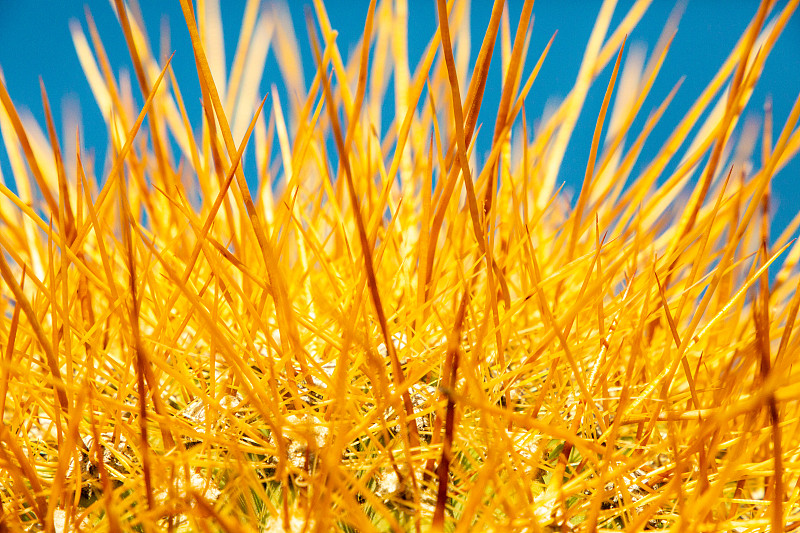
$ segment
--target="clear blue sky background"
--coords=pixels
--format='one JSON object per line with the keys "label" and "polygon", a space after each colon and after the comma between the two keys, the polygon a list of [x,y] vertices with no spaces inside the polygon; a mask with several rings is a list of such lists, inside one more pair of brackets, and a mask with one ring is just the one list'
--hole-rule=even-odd
{"label": "clear blue sky background", "polygon": [[[27,108],[43,125],[43,115],[39,92],[39,75],[44,80],[53,108],[60,109],[66,100],[79,105],[84,125],[84,146],[94,149],[100,162],[105,155],[106,135],[102,120],[79,64],[68,29],[68,21],[74,17],[85,26],[84,4],[90,8],[116,71],[130,64],[121,31],[108,1],[0,0],[0,62],[9,92],[19,108]],[[635,170],[643,168],[714,74],[758,8],[756,1],[689,0],[669,56],[634,128],[640,127],[649,112],[657,106],[681,76],[687,77],[678,94],[648,142]],[[529,118],[539,117],[549,96],[565,97],[575,78],[600,2],[538,0],[534,7],[535,21],[526,72],[529,72],[552,33],[558,30],[556,41],[525,105]],[[761,115],[767,94],[773,99],[776,137],[800,91],[800,14],[794,14],[765,67],[765,72],[745,113]],[[176,53],[173,64],[190,112],[199,117],[199,93],[193,57],[177,0],[159,1],[140,0],[151,42],[156,43],[163,14],[172,26],[172,48]],[[595,121],[609,75],[607,70],[590,93],[558,178],[574,191],[580,187]],[[773,180],[774,238],[800,209],[800,160],[795,160]],[[326,1],[333,26],[339,31],[339,48],[349,52],[362,32],[368,2]],[[435,1],[409,0],[410,19],[409,56],[415,64],[436,27]],[[646,42],[651,50],[673,7],[673,2],[655,0],[628,42]],[[232,60],[244,2],[227,0],[222,1],[228,63]],[[473,0],[472,18],[474,58],[489,17],[491,1]],[[495,59],[481,119],[490,125],[499,100],[501,79]],[[307,81],[313,66],[307,45],[303,9],[310,1],[289,2],[299,41],[304,46]],[[272,82],[280,86],[280,75],[271,56],[263,80],[264,95]],[[11,177],[4,146],[0,148],[0,163],[7,180]],[[523,2],[510,0],[512,29]],[[631,2],[620,1],[612,26],[619,21]],[[781,9],[786,2],[781,0],[775,9]],[[54,111],[59,122],[60,111]]]}

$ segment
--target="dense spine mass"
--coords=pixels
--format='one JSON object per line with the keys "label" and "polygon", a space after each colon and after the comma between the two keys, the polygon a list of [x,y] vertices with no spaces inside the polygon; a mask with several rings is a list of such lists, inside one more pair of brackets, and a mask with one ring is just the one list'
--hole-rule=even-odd
{"label": "dense spine mass", "polygon": [[[180,2],[193,49],[167,58],[154,57],[138,9],[114,0],[138,87],[115,77],[92,17],[71,28],[78,55],[110,133],[107,162],[99,163],[72,141],[59,145],[44,88],[45,130],[21,118],[0,79],[0,126],[13,175],[0,177],[0,504],[0,532],[27,529],[289,531],[569,531],[666,529],[674,531],[782,531],[800,526],[800,376],[797,369],[800,243],[794,240],[800,216],[775,240],[770,239],[770,180],[800,148],[800,98],[776,133],[769,105],[763,121],[733,135],[770,51],[798,3],[775,9],[765,0],[725,62],[651,160],[640,161],[641,148],[681,85],[650,110],[645,103],[674,37],[674,20],[648,58],[628,50],[626,38],[643,14],[641,1],[612,29],[613,1],[601,8],[574,86],[565,100],[532,129],[524,104],[550,48],[528,50],[534,2],[525,2],[515,32],[496,0],[473,65],[469,57],[468,0],[437,1],[438,26],[421,58],[407,58],[407,2],[373,0],[364,14],[364,37],[350,57],[343,56],[322,1],[315,0],[306,20],[316,68],[307,84],[292,23],[284,7],[248,1],[232,66],[226,70],[218,2]],[[561,163],[591,85],[606,86],[581,187],[572,201],[556,186]],[[201,116],[189,116],[171,65],[194,57],[203,101]],[[504,79],[493,125],[478,122],[490,67],[500,63]],[[277,59],[285,86],[262,99],[259,90],[270,49]],[[640,131],[632,128],[638,116],[649,116]],[[394,107],[383,104],[392,89]]]}

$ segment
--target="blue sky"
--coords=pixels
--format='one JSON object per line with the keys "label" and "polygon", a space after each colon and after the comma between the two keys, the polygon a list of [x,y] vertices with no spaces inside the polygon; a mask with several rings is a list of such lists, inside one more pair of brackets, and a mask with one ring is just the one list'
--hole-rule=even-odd
{"label": "blue sky", "polygon": [[[70,18],[85,24],[84,4],[91,10],[116,71],[130,64],[121,31],[108,1],[97,0],[83,1],[0,0],[0,62],[9,92],[19,108],[26,108],[43,124],[43,116],[39,88],[39,75],[43,79],[58,122],[61,106],[78,106],[82,114],[84,145],[103,158],[107,137],[100,115],[75,54],[68,26]],[[757,9],[757,2],[693,0],[688,2],[675,40],[654,88],[643,109],[639,127],[681,76],[687,76],[671,107],[652,134],[634,171],[649,161],[724,60]],[[555,29],[559,32],[525,107],[532,120],[540,115],[549,96],[563,97],[573,84],[600,2],[538,0],[534,6],[535,21],[526,69],[528,73]],[[776,137],[800,91],[800,15],[794,14],[771,56],[745,114],[763,115],[763,103],[769,94],[773,101]],[[156,41],[163,15],[168,19],[172,29],[173,64],[190,111],[199,116],[199,97],[192,53],[177,0],[140,2],[152,43]],[[559,180],[575,192],[579,188],[585,168],[595,120],[610,73],[603,73],[589,96],[560,171]],[[789,165],[773,180],[773,237],[800,211],[800,158]],[[327,5],[332,24],[339,32],[339,47],[344,51],[351,50],[362,31],[367,2],[328,1]],[[415,63],[436,26],[434,1],[409,0],[410,21],[409,56]],[[654,44],[675,3],[656,0],[628,41]],[[223,8],[228,62],[232,57],[244,2],[224,1]],[[489,78],[481,119],[490,125],[498,103],[501,80],[496,60]],[[474,57],[489,16],[491,2],[473,0],[472,18]],[[299,41],[307,45],[303,9],[310,1],[289,2]],[[271,83],[281,84],[274,61],[270,61],[262,83],[265,95]],[[0,164],[7,180],[11,176],[4,147],[0,147]],[[523,2],[510,1],[512,28]],[[612,26],[619,21],[631,2],[620,2]],[[312,69],[311,55],[305,54],[306,73]],[[781,9],[786,2],[781,0],[775,9]]]}

